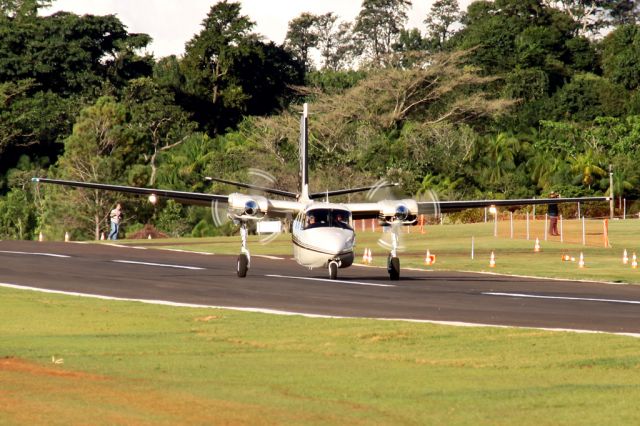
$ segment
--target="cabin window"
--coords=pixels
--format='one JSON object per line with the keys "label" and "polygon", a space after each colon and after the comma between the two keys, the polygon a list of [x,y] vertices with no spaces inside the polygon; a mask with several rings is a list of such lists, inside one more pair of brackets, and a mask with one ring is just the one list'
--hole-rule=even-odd
{"label": "cabin window", "polygon": [[307,210],[304,229],[320,227],[336,227],[344,229],[351,229],[350,222],[351,214],[348,210],[336,209],[313,209],[308,211]]}

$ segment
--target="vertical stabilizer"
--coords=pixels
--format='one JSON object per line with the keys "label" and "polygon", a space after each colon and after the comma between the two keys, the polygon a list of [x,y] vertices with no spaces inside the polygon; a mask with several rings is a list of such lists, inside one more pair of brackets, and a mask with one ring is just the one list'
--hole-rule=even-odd
{"label": "vertical stabilizer", "polygon": [[300,169],[299,173],[300,183],[300,200],[305,201],[309,201],[308,169],[308,104],[304,102],[303,109],[303,113],[301,118],[300,129],[299,154],[300,158]]}

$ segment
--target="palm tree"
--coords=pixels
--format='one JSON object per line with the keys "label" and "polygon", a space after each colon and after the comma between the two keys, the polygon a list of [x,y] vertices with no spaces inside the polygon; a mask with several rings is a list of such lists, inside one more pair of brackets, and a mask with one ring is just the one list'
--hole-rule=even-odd
{"label": "palm tree", "polygon": [[608,172],[598,165],[601,164],[600,156],[592,150],[589,150],[570,159],[571,171],[577,174],[581,178],[581,182],[590,189],[592,184],[594,183],[597,177],[604,177]]}

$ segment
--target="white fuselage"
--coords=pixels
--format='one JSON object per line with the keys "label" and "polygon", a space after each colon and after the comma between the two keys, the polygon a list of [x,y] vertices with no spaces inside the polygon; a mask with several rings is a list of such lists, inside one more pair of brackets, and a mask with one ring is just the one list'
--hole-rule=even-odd
{"label": "white fuselage", "polygon": [[[354,259],[355,233],[353,229],[349,224],[350,218],[350,212],[343,206],[338,204],[314,203],[294,220],[292,237],[295,261],[301,265],[310,268],[320,268],[327,267],[330,262],[335,261],[342,268],[350,266]],[[309,220],[318,217],[318,221],[314,223]],[[337,222],[336,217],[343,219]]]}

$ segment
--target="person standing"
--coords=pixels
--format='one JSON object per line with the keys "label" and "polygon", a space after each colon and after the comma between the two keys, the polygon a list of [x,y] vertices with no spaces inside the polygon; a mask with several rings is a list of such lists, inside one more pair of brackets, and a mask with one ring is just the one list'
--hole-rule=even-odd
{"label": "person standing", "polygon": [[[549,231],[552,236],[559,236],[558,228],[557,226],[558,222],[559,210],[557,203],[552,203],[548,205],[548,213],[550,220]],[[554,192],[550,192],[549,198],[558,198],[560,195]]]}
{"label": "person standing", "polygon": [[122,212],[120,203],[118,203],[115,208],[111,210],[110,215],[110,222],[111,226],[109,235],[107,239],[113,240],[117,240],[118,236],[119,228],[120,221],[122,216]]}

